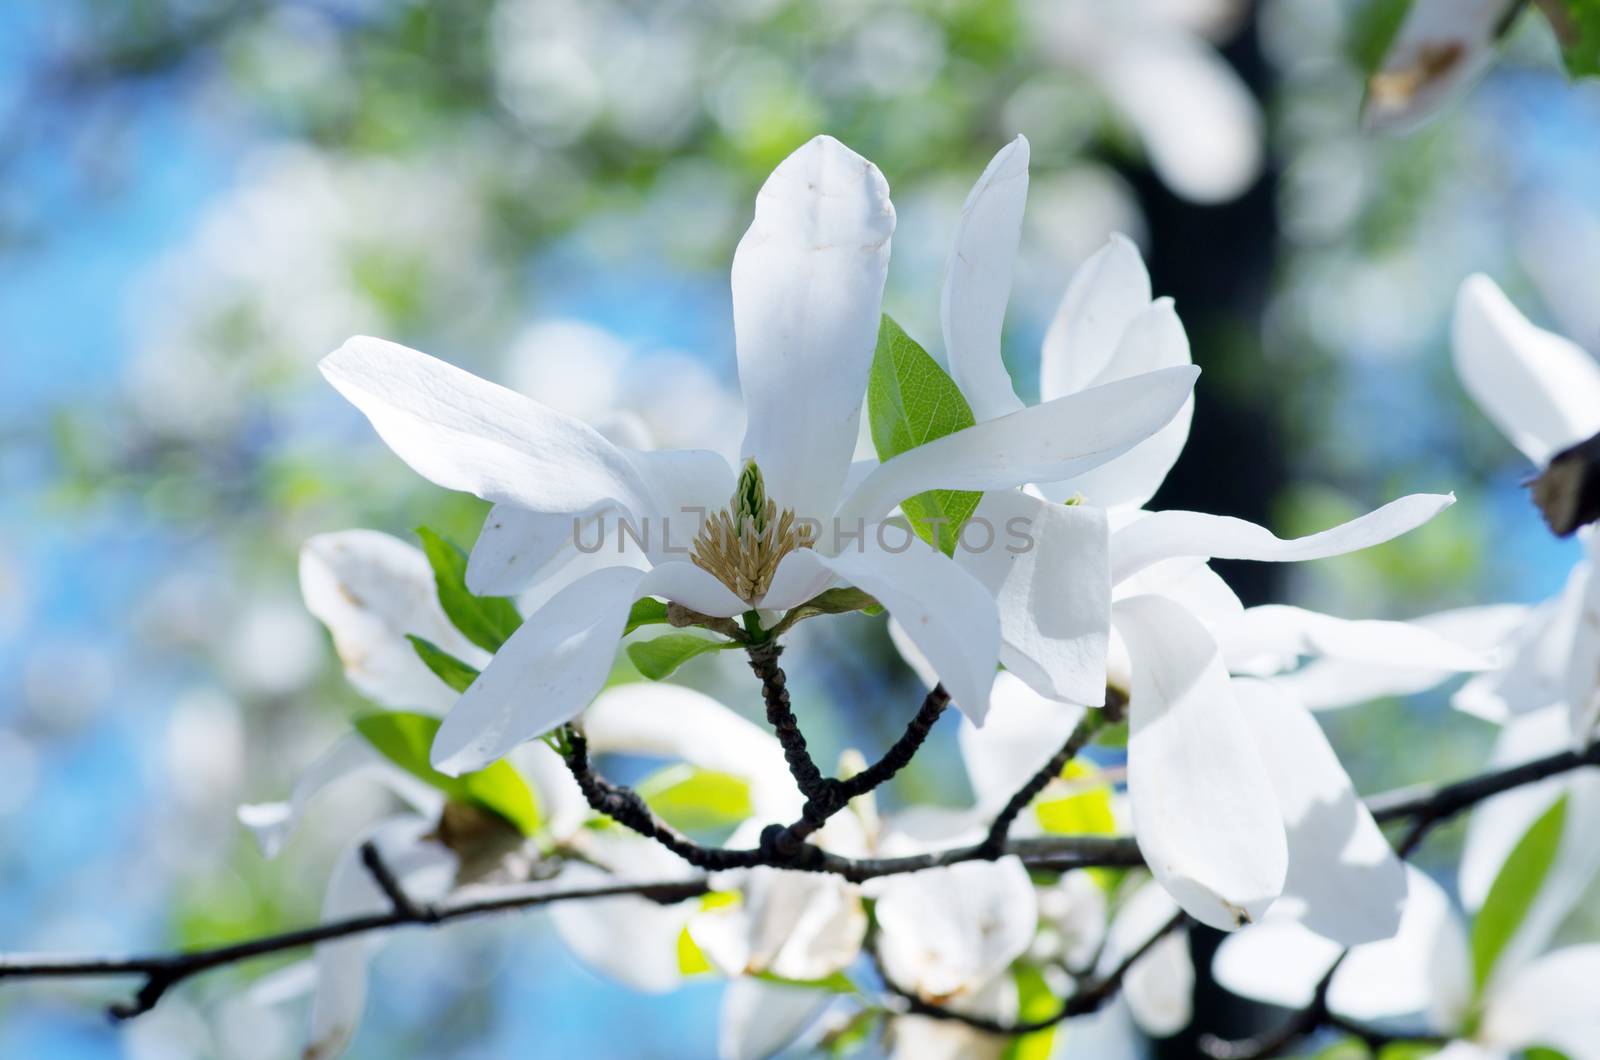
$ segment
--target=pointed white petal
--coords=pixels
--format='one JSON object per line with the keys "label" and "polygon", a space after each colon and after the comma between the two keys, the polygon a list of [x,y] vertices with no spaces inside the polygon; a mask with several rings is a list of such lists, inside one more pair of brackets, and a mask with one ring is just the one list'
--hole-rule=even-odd
{"label": "pointed white petal", "polygon": [[836,505],[853,453],[880,316],[881,299],[895,218],[886,181],[874,165],[837,141],[824,135],[807,143],[778,165],[757,196],[754,222],[739,244],[732,270],[733,305],[740,377],[748,415],[743,454],[756,459],[765,477],[769,495],[801,516],[824,520]]}
{"label": "pointed white petal", "polygon": [[652,568],[640,590],[641,595],[660,596],[700,613],[716,617],[731,617],[741,615],[751,607],[713,575],[685,559],[676,559],[669,562],[663,562]]}
{"label": "pointed white petal", "polygon": [[299,567],[301,591],[308,610],[328,628],[348,679],[364,695],[385,706],[443,712],[454,700],[456,694],[424,665],[405,636],[410,633],[429,640],[453,655],[476,664],[487,656],[463,637],[446,618],[438,602],[432,570],[421,551],[391,536],[370,530],[352,530],[313,536],[301,549]]}
{"label": "pointed white petal", "polygon": [[863,518],[871,523],[906,498],[932,488],[971,490],[1005,489],[1031,482],[1053,482],[1077,476],[1122,454],[1172,420],[1188,398],[1199,370],[1192,366],[1179,366],[1121,380],[1076,393],[947,435],[896,456],[874,470],[840,508],[836,518],[848,527]]}
{"label": "pointed white petal", "polygon": [[[1180,455],[1188,437],[1193,408],[1192,396],[1168,424],[1121,456],[1072,479],[1050,486],[1050,495],[1064,499],[1078,493],[1100,507],[1140,508],[1155,494]],[[1192,363],[1188,338],[1169,298],[1161,298],[1135,315],[1122,335],[1113,358],[1094,382],[1099,385],[1145,372]]]}
{"label": "pointed white petal", "polygon": [[1481,1041],[1509,1050],[1538,1046],[1558,1051],[1572,1060],[1600,1060],[1600,1007],[1594,1003],[1594,984],[1600,980],[1600,943],[1567,947],[1545,954],[1518,969],[1490,992],[1479,1034]]}
{"label": "pointed white petal", "polygon": [[1132,658],[1128,788],[1139,846],[1154,875],[1191,916],[1219,929],[1232,930],[1258,919],[1281,892],[1288,864],[1284,826],[1270,779],[1256,751],[1215,644],[1205,629],[1181,606],[1160,596],[1145,595],[1117,602],[1113,621]]}
{"label": "pointed white petal", "polygon": [[620,566],[598,571],[568,586],[527,619],[509,639],[446,716],[436,736],[431,753],[434,767],[452,776],[478,769],[501,757],[518,744],[534,738],[577,715],[599,691],[608,675],[632,602],[645,591],[641,586],[647,572]]}
{"label": "pointed white petal", "polygon": [[994,595],[999,615],[1002,642],[1000,661],[1038,693],[1054,699],[1090,705],[1104,703],[1110,616],[1109,538],[1104,511],[1096,507],[1052,504],[1013,489],[985,493],[953,557]]}
{"label": "pointed white petal", "polygon": [[[1159,1038],[1174,1035],[1191,1021],[1194,971],[1183,932],[1170,932],[1130,968],[1124,980],[1123,995],[1136,1022],[1148,1034]],[[1158,883],[1149,882],[1128,898],[1111,925],[1101,963],[1102,971],[1109,971],[1163,928],[1178,911],[1178,907]]]}
{"label": "pointed white petal", "polygon": [[730,983],[723,996],[717,1053],[722,1060],[765,1060],[781,1051],[798,1037],[833,998],[825,990],[774,983],[748,978],[739,978]]}
{"label": "pointed white petal", "polygon": [[1319,935],[1348,946],[1390,938],[1398,930],[1407,884],[1404,867],[1353,788],[1352,783],[1314,718],[1300,705],[1267,682],[1235,678],[1234,693],[1274,787],[1286,827],[1289,862],[1282,896],[1272,909],[1294,917]]}
{"label": "pointed white petal", "polygon": [[990,710],[982,729],[964,718],[957,738],[979,810],[995,811],[1005,804],[1025,779],[1037,773],[1064,742],[1085,713],[1085,708],[1042,698],[1010,672],[997,675],[990,699]]}
{"label": "pointed white petal", "polygon": [[1040,390],[1041,400],[1048,401],[1080,391],[1094,384],[1112,360],[1130,322],[1151,303],[1151,282],[1137,247],[1122,234],[1113,234],[1106,244],[1078,268],[1046,334],[1042,348]]}
{"label": "pointed white petal", "polygon": [[1005,310],[1009,296],[1028,185],[1029,143],[1020,135],[993,157],[966,199],[946,267],[941,298],[941,323],[951,374],[980,422],[1016,411],[1022,407],[1002,359],[1001,338]]}
{"label": "pointed white petal", "polygon": [[1263,605],[1243,611],[1236,619],[1213,629],[1228,665],[1233,672],[1268,673],[1291,667],[1300,655],[1314,655],[1375,666],[1434,670],[1445,674],[1486,670],[1495,660],[1485,653],[1474,651],[1423,626],[1401,621],[1347,620],[1287,605]]}
{"label": "pointed white petal", "polygon": [[1588,353],[1567,339],[1534,326],[1516,308],[1491,279],[1479,273],[1464,281],[1458,294],[1453,325],[1455,367],[1464,387],[1505,436],[1534,463],[1542,465],[1555,453],[1600,431],[1600,367]]}
{"label": "pointed white petal", "polygon": [[874,881],[875,913],[880,928],[879,951],[887,975],[895,984],[936,1004],[957,997],[970,997],[1006,969],[1031,943],[1038,918],[1032,883],[1020,860],[1010,855],[995,862],[969,862]]}
{"label": "pointed white petal", "polygon": [[791,980],[810,981],[823,979],[848,967],[860,954],[868,924],[858,888],[834,876],[760,867],[738,874],[740,904],[704,909],[688,922],[691,935],[707,957],[725,973],[734,976],[766,973]]}
{"label": "pointed white petal", "polygon": [[1366,128],[1400,133],[1421,124],[1478,76],[1493,61],[1496,37],[1515,0],[1414,0],[1378,69],[1370,79],[1361,117]]}
{"label": "pointed white petal", "polygon": [[604,531],[595,525],[596,515],[605,520],[607,513],[583,514],[539,513],[505,504],[495,504],[487,515],[470,554],[465,579],[469,590],[479,596],[515,596],[527,589],[578,543],[594,542]]}
{"label": "pointed white petal", "polygon": [[522,395],[419,352],[382,340],[358,335],[323,360],[319,366],[326,379],[365,414],[388,446],[420,475],[442,487],[539,512],[579,514],[613,503],[630,510],[649,506],[646,488],[624,454],[590,427]]}
{"label": "pointed white petal", "polygon": [[906,529],[876,525],[868,527],[859,541],[848,544],[836,557],[817,555],[819,560],[847,583],[870,593],[896,618],[913,644],[925,655],[959,709],[981,725],[996,670],[1000,646],[1000,630],[994,600],[978,580]]}
{"label": "pointed white petal", "polygon": [[1416,494],[1403,497],[1367,514],[1330,529],[1295,539],[1281,539],[1262,527],[1241,519],[1184,511],[1155,511],[1112,534],[1113,586],[1157,561],[1180,556],[1282,562],[1320,559],[1365,549],[1392,539],[1424,523],[1455,502],[1453,495]]}
{"label": "pointed white petal", "polygon": [[1575,565],[1560,596],[1539,605],[1523,626],[1506,639],[1509,658],[1503,667],[1473,679],[1453,696],[1452,705],[1470,714],[1496,723],[1558,703],[1569,702],[1572,692],[1569,682],[1574,667],[1590,663],[1596,640],[1590,633],[1584,618],[1586,604],[1594,586],[1589,562]]}

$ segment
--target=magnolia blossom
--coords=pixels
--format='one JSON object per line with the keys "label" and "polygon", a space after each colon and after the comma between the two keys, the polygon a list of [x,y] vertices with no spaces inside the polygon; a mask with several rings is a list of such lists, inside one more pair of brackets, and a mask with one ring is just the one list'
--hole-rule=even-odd
{"label": "magnolia blossom", "polygon": [[[1187,397],[1195,372],[1187,366],[1127,379],[948,435],[867,470],[850,489],[850,465],[877,327],[894,217],[886,183],[873,165],[829,137],[818,137],[779,165],[758,196],[754,222],[741,242],[733,266],[734,323],[748,420],[741,476],[715,453],[690,450],[642,452],[619,447],[578,421],[412,350],[372,338],[354,338],[322,362],[323,375],[366,415],[393,450],[430,481],[495,503],[468,567],[468,587],[480,594],[509,594],[525,588],[586,519],[626,520],[638,533],[645,556],[592,572],[565,587],[521,626],[452,709],[433,747],[434,763],[447,773],[473,769],[575,715],[599,689],[634,600],[655,594],[704,615],[722,617],[790,609],[837,583],[856,585],[896,614],[965,711],[983,716],[999,638],[991,598],[978,581],[934,550],[881,521],[900,500],[931,488],[997,489],[1080,474],[1124,452],[1168,421]],[[691,512],[714,512],[691,550],[683,526]],[[668,531],[674,516],[681,521],[676,544]]]}
{"label": "magnolia blossom", "polygon": [[[1404,880],[1315,723],[1291,702],[1246,706],[1272,696],[1258,687],[1241,694],[1229,672],[1261,673],[1262,657],[1293,659],[1308,653],[1438,661],[1452,669],[1481,669],[1481,661],[1450,641],[1390,624],[1355,624],[1289,607],[1246,614],[1234,594],[1205,564],[1211,558],[1295,561],[1338,555],[1381,543],[1421,524],[1453,501],[1447,496],[1412,495],[1334,529],[1288,541],[1243,520],[1186,512],[1142,512],[1179,455],[1190,425],[1187,405],[1166,427],[1113,460],[1068,480],[985,494],[978,513],[1026,512],[1039,538],[1038,547],[1021,557],[983,555],[963,560],[998,598],[1005,665],[1044,697],[1092,705],[1104,703],[1107,679],[1130,696],[1128,787],[1137,837],[1154,874],[1189,914],[1225,930],[1253,921],[1282,893],[1291,859],[1284,828],[1300,847],[1304,880],[1322,879],[1329,898],[1341,893],[1325,874],[1331,868],[1379,872],[1347,893],[1370,895],[1372,906],[1336,929],[1353,943],[1391,932]],[[1000,334],[1027,188],[1028,141],[1019,137],[991,161],[967,200],[946,273],[940,310],[951,371],[980,421],[1021,407],[1000,355]],[[1061,401],[1142,371],[1189,364],[1189,344],[1169,298],[1152,300],[1149,277],[1132,243],[1116,237],[1075,274],[1046,338],[1041,360],[1041,396]],[[1352,827],[1362,838],[1361,853],[1345,851],[1340,839]],[[1029,749],[1038,769],[1054,749],[1042,740]],[[1076,720],[1064,713],[1052,727],[1064,734]]]}

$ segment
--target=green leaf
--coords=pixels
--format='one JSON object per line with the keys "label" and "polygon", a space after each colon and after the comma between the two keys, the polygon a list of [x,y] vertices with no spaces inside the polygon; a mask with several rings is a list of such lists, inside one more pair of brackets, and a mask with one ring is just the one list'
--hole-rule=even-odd
{"label": "green leaf", "polygon": [[[1022,1021],[1042,1020],[1056,1015],[1062,1003],[1053,995],[1040,969],[1030,964],[1017,964],[1012,972],[1018,991],[1018,1018]],[[1057,1027],[1053,1026],[1013,1039],[1003,1054],[1004,1060],[1049,1060]]]}
{"label": "green leaf", "polygon": [[1076,786],[1088,785],[1087,789],[1060,797],[1037,802],[1033,808],[1043,830],[1053,834],[1081,835],[1085,834],[1108,835],[1116,831],[1115,817],[1112,805],[1111,790],[1108,785],[1094,783],[1095,769],[1075,760],[1067,765],[1062,774],[1063,778]]}
{"label": "green leaf", "polygon": [[690,831],[733,826],[750,817],[754,812],[748,780],[734,775],[678,763],[651,775],[635,787],[638,793],[658,815],[680,830]]}
{"label": "green leaf", "polygon": [[686,923],[679,933],[676,946],[678,968],[682,975],[690,976],[711,973],[714,967],[694,940]]}
{"label": "green leaf", "polygon": [[1411,5],[1411,0],[1366,0],[1354,9],[1346,39],[1348,52],[1355,66],[1368,75],[1372,74],[1382,63]]}
{"label": "green leaf", "polygon": [[476,668],[439,648],[431,642],[418,636],[407,634],[407,639],[426,666],[448,686],[458,692],[464,692],[480,673]]}
{"label": "green leaf", "polygon": [[669,621],[667,603],[653,597],[645,597],[633,603],[623,633],[624,637],[644,625],[655,624],[664,624]]}
{"label": "green leaf", "polygon": [[[944,369],[890,317],[883,316],[869,379],[868,394],[869,425],[878,457],[885,461],[920,445],[974,425],[975,415],[957,386]],[[982,493],[969,491],[934,490],[901,500],[901,506],[916,533],[947,554],[954,554],[961,528],[978,505]]]}
{"label": "green leaf", "polygon": [[417,533],[434,573],[438,599],[447,617],[469,641],[491,653],[497,651],[507,638],[520,627],[522,619],[513,602],[507,598],[474,596],[464,584],[468,557],[461,549],[427,527],[419,527]]}
{"label": "green leaf", "polygon": [[429,752],[440,724],[439,719],[424,714],[397,711],[372,714],[355,719],[354,726],[372,746],[397,766],[441,791],[451,800],[472,803],[499,815],[525,835],[533,835],[540,827],[540,813],[534,794],[528,785],[509,763],[502,761],[456,778],[440,773],[431,766]]}
{"label": "green leaf", "polygon": [[800,980],[781,977],[768,972],[756,973],[755,978],[772,983],[814,989],[843,994],[857,993],[857,986],[842,972],[835,972],[823,979],[811,980]]}
{"label": "green leaf", "polygon": [[1600,76],[1600,3],[1595,0],[1552,0],[1552,2],[1535,5],[1550,21],[1560,44],[1565,68],[1571,78]]}
{"label": "green leaf", "polygon": [[1528,828],[1500,869],[1471,927],[1471,946],[1476,993],[1481,993],[1499,957],[1526,917],[1555,859],[1560,843],[1568,799],[1564,794]]}
{"label": "green leaf", "polygon": [[[1442,1050],[1439,1044],[1420,1041],[1396,1041],[1385,1044],[1377,1054],[1378,1060],[1418,1060],[1438,1054]],[[1330,1054],[1330,1060],[1363,1060],[1370,1055],[1364,1045],[1357,1038],[1346,1039],[1346,1052]]]}
{"label": "green leaf", "polygon": [[818,1049],[831,1057],[842,1057],[849,1056],[867,1045],[877,1030],[884,1017],[883,1009],[865,1008],[857,1012],[842,1025],[826,1032],[818,1043]]}
{"label": "green leaf", "polygon": [[688,660],[699,655],[736,646],[734,642],[708,638],[686,633],[664,634],[651,640],[633,643],[627,646],[627,655],[642,676],[650,680],[660,680],[670,675]]}

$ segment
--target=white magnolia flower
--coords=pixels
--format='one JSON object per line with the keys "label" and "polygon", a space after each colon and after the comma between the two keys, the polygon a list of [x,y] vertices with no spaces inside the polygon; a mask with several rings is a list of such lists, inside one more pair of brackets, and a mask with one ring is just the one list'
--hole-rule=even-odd
{"label": "white magnolia flower", "polygon": [[[1356,1021],[1390,1021],[1418,1032],[1461,1039],[1439,1056],[1507,1060],[1534,1046],[1552,1048],[1576,1060],[1600,1057],[1600,1011],[1592,1002],[1592,985],[1600,971],[1600,944],[1577,945],[1536,955],[1505,953],[1498,961],[1480,997],[1474,999],[1471,955],[1465,925],[1443,890],[1424,873],[1408,867],[1410,894],[1398,933],[1393,938],[1352,948],[1334,975],[1327,998],[1330,1011]],[[1262,924],[1229,937],[1218,950],[1213,969],[1218,981],[1237,994],[1280,1005],[1298,1008],[1310,1003],[1316,986],[1342,951],[1339,946],[1286,919]]]}
{"label": "white magnolia flower", "polygon": [[[803,146],[776,169],[758,196],[754,222],[734,255],[733,298],[740,373],[748,417],[744,451],[772,503],[768,512],[727,512],[736,476],[724,458],[701,450],[642,452],[619,448],[584,424],[420,353],[372,338],[354,338],[321,363],[325,377],[367,416],[390,447],[423,476],[444,487],[471,492],[495,504],[473,554],[467,582],[480,595],[521,590],[584,519],[626,520],[644,534],[644,558],[593,572],[561,590],[511,637],[449,714],[432,751],[437,767],[453,773],[477,767],[575,715],[599,689],[633,601],[655,594],[712,617],[788,609],[841,582],[860,587],[896,615],[937,668],[958,706],[981,717],[992,680],[998,639],[992,603],[980,584],[937,552],[880,521],[903,499],[930,488],[997,489],[1080,474],[1116,456],[1166,423],[1186,398],[1195,373],[1189,367],[1123,381],[948,435],[868,470],[852,491],[846,485],[876,332],[895,213],[877,168],[836,141],[822,136]],[[688,556],[683,517],[694,510],[777,522],[774,538],[702,539]],[[824,531],[813,541],[798,520],[811,519]],[[667,530],[673,517],[681,520],[676,548]]]}
{"label": "white magnolia flower", "polygon": [[[1317,653],[1368,658],[1426,651],[1458,669],[1480,669],[1483,663],[1455,644],[1390,623],[1350,623],[1292,608],[1244,613],[1236,597],[1205,564],[1211,558],[1296,561],[1337,555],[1378,544],[1421,524],[1453,501],[1446,496],[1409,496],[1339,527],[1288,542],[1244,520],[1187,512],[1141,512],[1181,452],[1189,424],[1187,408],[1165,427],[1119,457],[1081,475],[1024,491],[986,492],[977,512],[992,519],[1027,511],[1038,545],[1024,556],[959,556],[998,597],[1005,666],[1045,697],[1093,705],[1104,703],[1108,651],[1114,643],[1110,681],[1130,693],[1129,793],[1140,846],[1157,878],[1193,917],[1226,930],[1257,919],[1282,891],[1289,859],[1284,826],[1312,846],[1338,837],[1338,828],[1365,814],[1315,724],[1291,707],[1245,711],[1230,675],[1230,661],[1260,667],[1263,659]],[[1027,141],[1019,137],[993,159],[968,198],[947,271],[941,308],[951,372],[981,420],[1020,406],[1000,355],[1000,331],[1027,188]],[[1075,274],[1044,343],[1040,393],[1058,400],[1140,371],[1189,363],[1188,340],[1168,298],[1152,301],[1148,275],[1132,243],[1116,237]],[[1403,880],[1368,818],[1359,828],[1368,849],[1348,864],[1352,870],[1381,865],[1392,886],[1377,888],[1390,930]],[[1345,924],[1351,942],[1383,936],[1383,922]],[[1308,819],[1334,791],[1345,816],[1337,821]],[[1269,770],[1266,762],[1281,744],[1298,768]],[[1042,740],[1031,749],[1038,769],[1054,749]],[[1065,713],[1049,727],[1064,734],[1077,719]]]}

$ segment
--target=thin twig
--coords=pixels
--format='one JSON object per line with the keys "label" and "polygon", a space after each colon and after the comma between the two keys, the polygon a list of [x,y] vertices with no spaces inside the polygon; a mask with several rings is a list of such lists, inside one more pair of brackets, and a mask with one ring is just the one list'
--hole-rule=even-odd
{"label": "thin twig", "polygon": [[1090,741],[1097,730],[1109,720],[1105,712],[1100,710],[1088,710],[1055,754],[1015,792],[993,820],[986,837],[980,845],[993,859],[1005,854],[1005,845],[1012,825],[1021,813],[1062,771]]}

